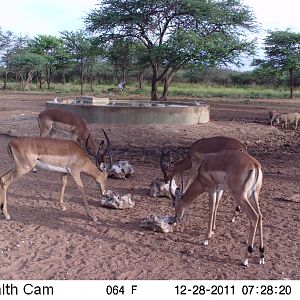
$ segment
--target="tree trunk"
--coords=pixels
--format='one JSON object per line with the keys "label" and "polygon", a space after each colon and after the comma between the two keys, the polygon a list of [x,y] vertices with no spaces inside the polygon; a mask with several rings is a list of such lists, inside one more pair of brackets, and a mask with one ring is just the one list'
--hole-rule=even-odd
{"label": "tree trunk", "polygon": [[38,72],[37,74],[39,85],[39,89],[42,90],[42,76],[41,72]]}
{"label": "tree trunk", "polygon": [[290,98],[293,98],[293,69],[291,69],[289,70],[290,76]]}
{"label": "tree trunk", "polygon": [[5,72],[4,82],[3,87],[3,89],[4,91],[7,87],[8,73],[9,72]]}
{"label": "tree trunk", "polygon": [[152,76],[151,89],[151,100],[158,100],[157,91],[158,79],[157,81],[158,73],[158,67],[155,65],[153,65],[152,68],[153,72]]}
{"label": "tree trunk", "polygon": [[83,62],[81,59],[80,66],[80,84],[81,88],[80,90],[80,94],[83,95]]}
{"label": "tree trunk", "polygon": [[143,82],[144,76],[144,72],[140,72],[138,76],[139,84],[139,89],[143,89]]}
{"label": "tree trunk", "polygon": [[164,80],[163,92],[161,97],[161,101],[167,101],[167,98],[169,85],[172,79],[175,72],[171,71],[168,75],[167,73]]}
{"label": "tree trunk", "polygon": [[47,84],[47,88],[49,91],[50,87],[50,83],[51,71],[48,63],[46,66],[46,73],[45,75]]}

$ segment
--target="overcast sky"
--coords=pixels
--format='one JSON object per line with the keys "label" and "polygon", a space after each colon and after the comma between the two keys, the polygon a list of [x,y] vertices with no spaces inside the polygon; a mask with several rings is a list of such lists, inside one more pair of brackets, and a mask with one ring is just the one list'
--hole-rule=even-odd
{"label": "overcast sky", "polygon": [[[0,12],[0,27],[5,30],[10,30],[16,34],[27,34],[32,37],[38,34],[44,34],[59,35],[59,32],[64,30],[75,31],[84,27],[83,18],[101,1],[97,0],[9,0],[5,2],[5,9],[2,5]],[[266,0],[243,0],[244,4],[248,5],[253,8],[254,13],[264,29],[280,29],[284,30],[288,28],[296,32],[300,32],[300,20],[298,6],[299,0],[286,0],[282,1]]]}
{"label": "overcast sky", "polygon": [[[0,27],[4,30],[9,30],[18,35],[27,35],[33,37],[39,34],[47,34],[57,36],[62,30],[73,31],[84,28],[83,18],[94,8],[96,8],[100,1],[98,0],[9,0],[5,2],[5,9],[2,5],[0,12]],[[262,29],[259,35],[262,39],[265,35],[267,30],[285,30],[288,28],[295,32],[300,32],[300,20],[298,7],[299,0],[286,0],[282,1],[268,0],[242,0],[243,3],[251,7],[258,21],[261,25]]]}

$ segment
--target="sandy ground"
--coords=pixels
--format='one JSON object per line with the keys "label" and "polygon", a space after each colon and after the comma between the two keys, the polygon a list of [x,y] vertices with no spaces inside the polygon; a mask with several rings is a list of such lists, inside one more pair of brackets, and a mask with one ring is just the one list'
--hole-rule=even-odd
{"label": "sandy ground", "polygon": [[[300,179],[300,131],[284,131],[267,124],[268,110],[275,107],[280,111],[300,111],[300,100],[271,100],[229,101],[216,99],[206,102],[211,104],[211,121],[207,124],[188,126],[132,126],[90,124],[92,135],[102,140],[101,127],[108,132],[112,145],[113,160],[127,160],[134,166],[135,175],[127,180],[108,179],[108,188],[121,194],[130,193],[136,204],[131,210],[114,210],[101,207],[98,187],[90,177],[82,176],[89,202],[98,216],[98,222],[93,222],[87,217],[74,181],[70,178],[65,194],[66,212],[60,211],[57,200],[60,187],[60,176],[54,172],[40,171],[36,174],[29,173],[11,184],[8,191],[8,209],[12,218],[7,222],[1,214],[0,256],[1,262],[0,279],[229,279],[300,279],[299,215],[300,197],[299,183]],[[142,219],[152,214],[161,215],[173,215],[174,211],[169,198],[152,198],[148,194],[150,182],[160,175],[159,160],[162,147],[169,146],[181,154],[197,139],[217,135],[225,135],[237,138],[246,143],[250,154],[259,160],[263,166],[264,182],[260,197],[261,207],[264,218],[264,234],[266,254],[266,265],[258,265],[258,236],[256,240],[255,250],[250,259],[248,268],[241,267],[241,260],[245,252],[249,226],[247,218],[242,214],[235,224],[230,222],[235,206],[230,192],[225,192],[218,213],[216,234],[208,246],[203,246],[208,220],[208,205],[207,194],[201,195],[192,205],[182,222],[173,233],[156,233],[140,227]],[[0,174],[4,173],[13,167],[7,153],[7,145],[12,136],[39,135],[36,117],[45,107],[45,101],[53,99],[54,95],[22,94],[8,94],[1,92],[0,97]]]}

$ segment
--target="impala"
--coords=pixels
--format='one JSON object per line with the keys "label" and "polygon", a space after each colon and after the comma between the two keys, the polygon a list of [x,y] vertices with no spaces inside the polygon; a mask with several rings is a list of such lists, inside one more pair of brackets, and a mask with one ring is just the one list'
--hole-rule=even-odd
{"label": "impala", "polygon": [[106,148],[104,140],[101,141],[100,145],[97,144],[93,138],[84,119],[80,116],[70,111],[65,110],[53,109],[47,109],[40,113],[38,117],[38,122],[40,130],[40,137],[51,137],[57,132],[63,132],[71,135],[71,139],[77,143],[81,142],[85,144],[86,149],[89,154],[93,155],[96,159],[96,164],[99,168],[100,163],[104,161],[106,155],[108,154],[110,158],[110,163],[111,165],[110,142],[106,132],[102,129],[107,142]]}
{"label": "impala", "polygon": [[[163,149],[160,161],[161,169],[164,175],[164,179],[166,183],[176,175],[176,174],[181,173],[181,182],[183,182],[182,172],[188,170],[191,172],[189,180],[187,186],[189,185],[196,174],[201,161],[206,154],[213,153],[217,153],[226,150],[238,150],[243,152],[247,152],[247,148],[243,143],[238,140],[234,138],[223,136],[214,136],[216,137],[204,138],[200,139],[193,143],[188,150],[188,155],[184,158],[182,160],[176,161],[174,165],[169,161],[172,161],[170,152],[167,152]],[[237,206],[235,215],[232,219],[233,223],[241,210],[239,206]],[[222,198],[220,194],[218,197]]]}
{"label": "impala", "polygon": [[60,172],[62,175],[62,186],[59,197],[60,209],[65,212],[64,197],[64,193],[67,182],[67,174],[71,175],[80,191],[87,214],[95,221],[97,220],[96,216],[92,213],[86,198],[83,184],[80,176],[82,172],[87,174],[94,178],[97,183],[99,183],[102,195],[106,193],[106,186],[107,174],[99,170],[95,164],[90,160],[78,144],[70,140],[51,139],[40,137],[21,137],[11,140],[8,146],[8,151],[13,160],[15,165],[13,169],[1,176],[0,183],[1,181],[0,206],[6,219],[10,219],[7,209],[7,204],[6,195],[9,184],[18,178],[31,171],[35,166],[47,170]]}
{"label": "impala", "polygon": [[163,148],[160,161],[161,169],[164,176],[165,182],[167,182],[178,173],[191,169],[194,175],[195,174],[200,163],[204,156],[205,155],[211,153],[217,153],[226,150],[238,150],[246,152],[247,150],[246,146],[242,143],[236,139],[230,137],[222,136],[214,136],[216,137],[204,138],[200,139],[195,142],[189,147],[187,156],[181,160],[175,162],[174,166],[171,166],[170,157],[170,152],[166,152]]}
{"label": "impala", "polygon": [[260,264],[264,264],[263,228],[262,227],[262,216],[259,205],[259,195],[262,185],[262,179],[263,177],[260,163],[249,154],[239,151],[225,151],[219,153],[209,154],[203,159],[199,167],[198,172],[192,182],[184,193],[178,189],[172,196],[175,209],[175,216],[174,223],[180,222],[185,212],[192,202],[196,198],[205,191],[209,193],[209,219],[206,239],[203,244],[208,246],[208,241],[214,234],[216,226],[216,216],[223,190],[230,190],[238,206],[241,206],[248,217],[250,222],[250,230],[247,250],[244,258],[242,262],[244,266],[248,266],[248,260],[249,256],[253,251],[254,240],[256,231],[258,226],[260,238]]}

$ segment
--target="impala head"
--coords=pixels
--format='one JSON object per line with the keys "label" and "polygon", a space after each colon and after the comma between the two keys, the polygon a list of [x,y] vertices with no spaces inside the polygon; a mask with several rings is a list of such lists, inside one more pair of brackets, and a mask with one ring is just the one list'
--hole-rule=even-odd
{"label": "impala head", "polygon": [[104,163],[105,161],[106,156],[109,155],[109,163],[111,167],[112,165],[112,159],[110,145],[110,141],[104,129],[102,129],[104,135],[106,140],[106,144],[104,140],[102,140],[100,144],[97,145],[97,150],[93,153],[90,146],[88,145],[91,143],[92,139],[90,135],[90,133],[88,136],[86,140],[86,149],[89,154],[93,156],[95,156],[96,162],[97,167],[99,168],[101,163]]}
{"label": "impala head", "polygon": [[176,208],[178,202],[181,198],[183,194],[183,177],[181,172],[181,185],[180,189],[178,186],[175,190],[175,193],[173,194],[172,190],[172,186],[173,176],[170,180],[169,183],[169,192],[171,196],[173,202],[173,207]]}

